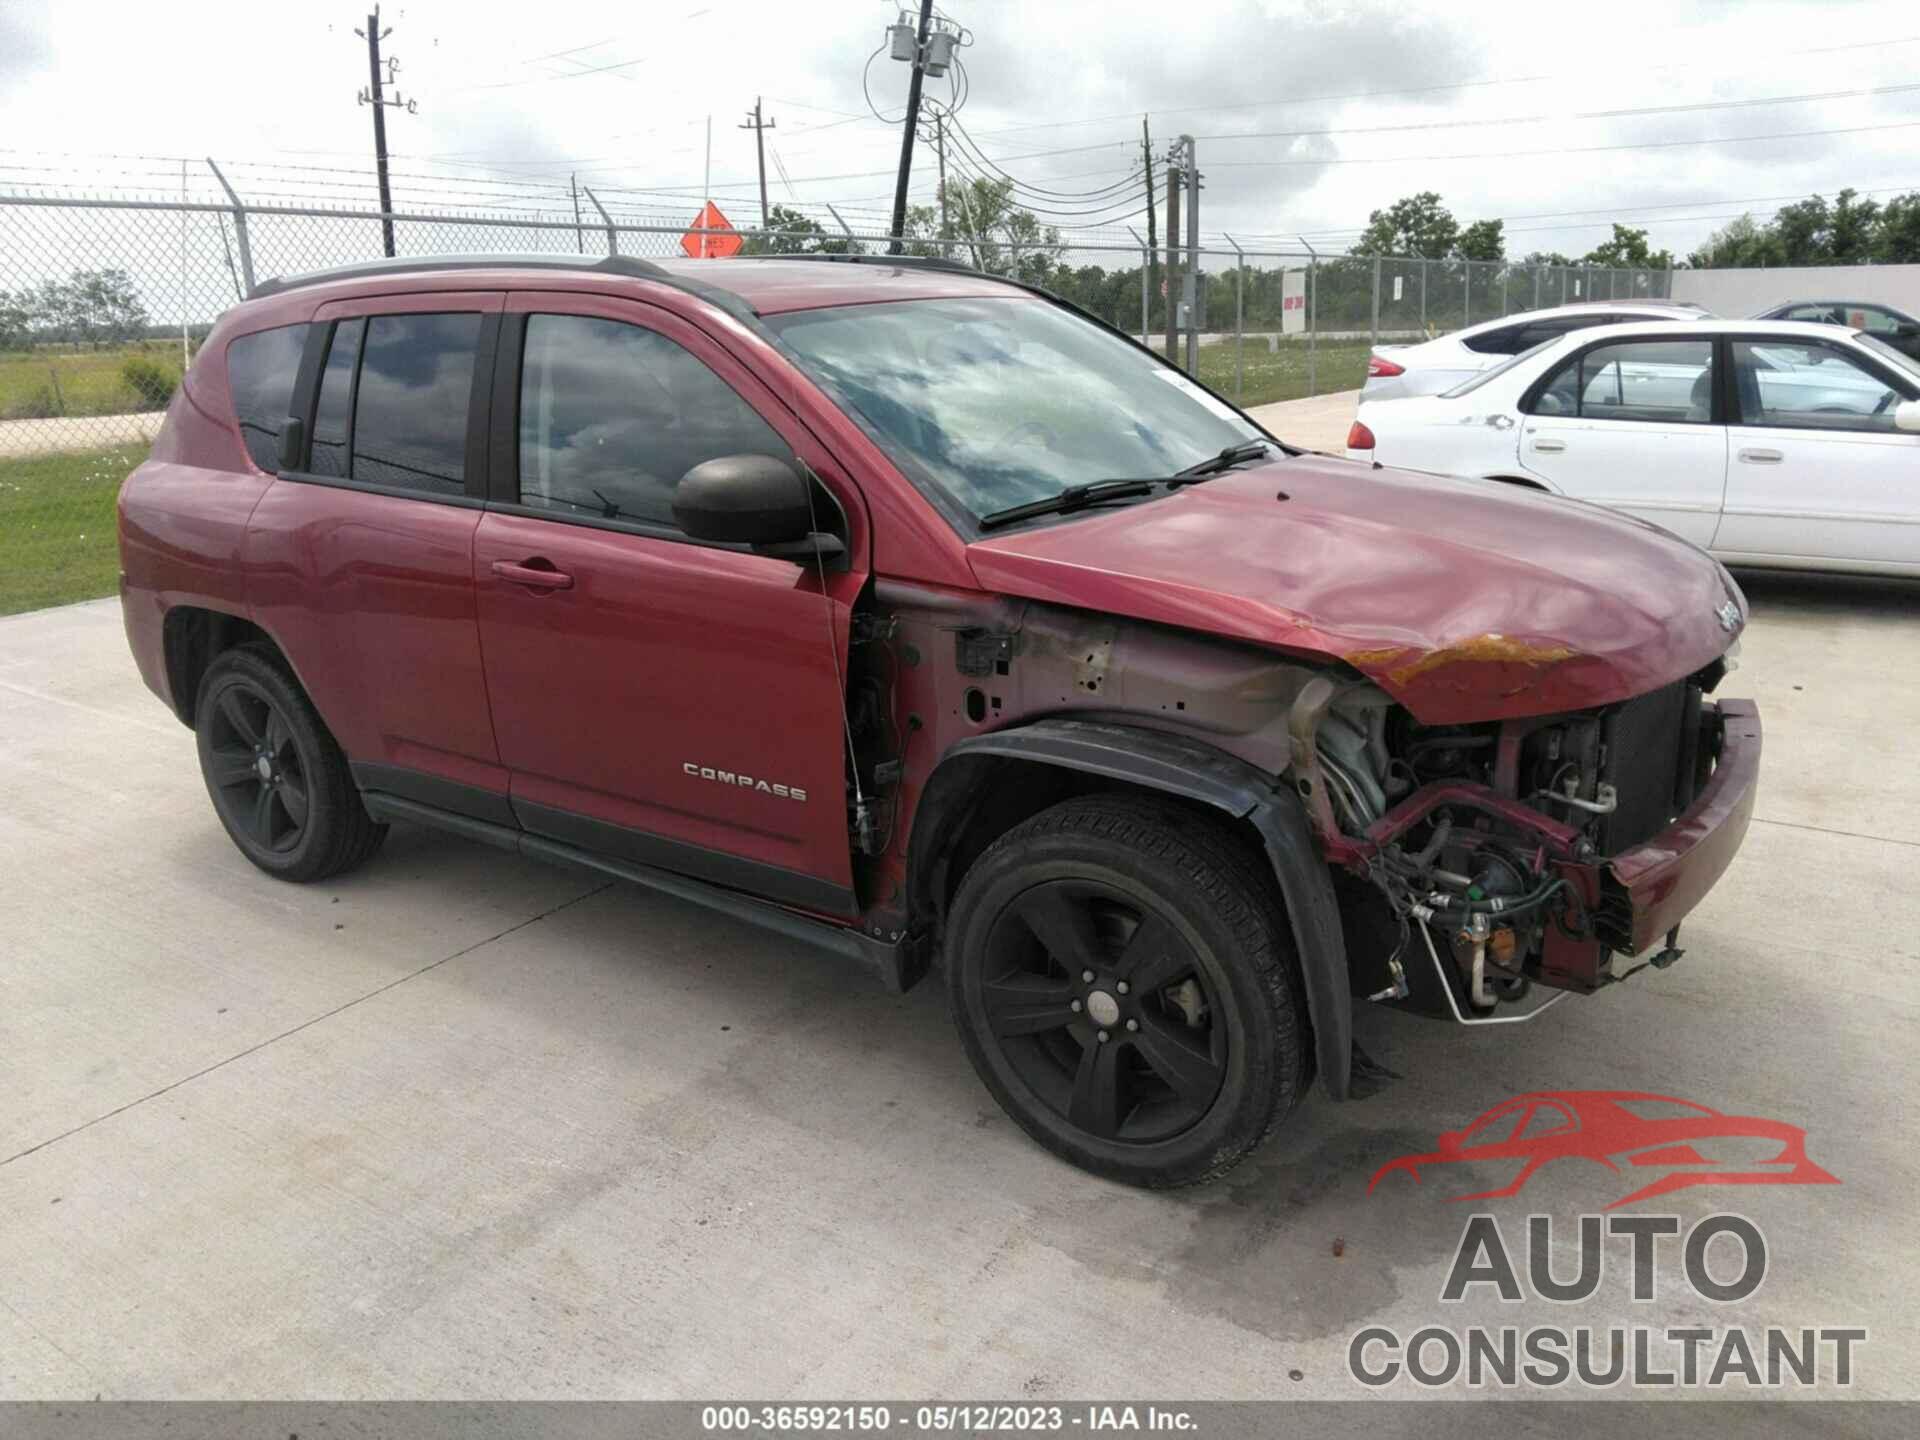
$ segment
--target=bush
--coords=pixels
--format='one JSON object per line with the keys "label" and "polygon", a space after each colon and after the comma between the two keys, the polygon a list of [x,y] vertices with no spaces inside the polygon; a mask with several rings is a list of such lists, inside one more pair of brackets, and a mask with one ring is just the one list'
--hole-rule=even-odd
{"label": "bush", "polygon": [[162,410],[169,404],[179,379],[176,371],[143,356],[135,355],[126,359],[121,366],[121,376],[143,410]]}
{"label": "bush", "polygon": [[33,389],[7,397],[0,405],[0,420],[57,418],[65,414],[65,409],[51,386],[43,384]]}

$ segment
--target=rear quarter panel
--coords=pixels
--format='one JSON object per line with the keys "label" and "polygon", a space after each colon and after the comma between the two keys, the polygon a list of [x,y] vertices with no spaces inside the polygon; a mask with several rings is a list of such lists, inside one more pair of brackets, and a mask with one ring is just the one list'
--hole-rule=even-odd
{"label": "rear quarter panel", "polygon": [[248,518],[272,480],[252,467],[234,429],[203,403],[208,388],[225,395],[224,373],[217,387],[190,379],[176,394],[150,456],[122,483],[117,509],[123,619],[131,648],[144,683],[169,705],[191,705],[193,696],[173,697],[164,662],[164,627],[167,610],[186,604],[244,617],[249,610],[243,566]]}
{"label": "rear quarter panel", "polygon": [[1458,402],[1436,403],[1422,398],[1367,409],[1357,417],[1372,430],[1377,444],[1369,457],[1384,466],[1468,478],[1525,474],[1518,464],[1518,425],[1502,430],[1487,423],[1490,415],[1499,413],[1499,407],[1458,408]]}

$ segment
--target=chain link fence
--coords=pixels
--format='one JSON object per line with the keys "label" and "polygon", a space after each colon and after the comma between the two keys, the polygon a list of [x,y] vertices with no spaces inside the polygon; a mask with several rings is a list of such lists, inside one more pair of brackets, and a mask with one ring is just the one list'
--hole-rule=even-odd
{"label": "chain link fence", "polygon": [[[257,281],[379,258],[390,222],[395,254],[406,257],[487,254],[683,257],[684,226],[616,219],[593,207],[581,218],[457,211],[382,215],[351,209],[0,194],[0,615],[113,592],[117,577],[113,500],[123,477],[143,459],[181,376],[215,321]],[[1216,390],[1249,406],[1358,389],[1372,344],[1413,340],[1518,311],[1586,299],[1658,298],[1667,294],[1667,272],[1320,256],[1209,245],[1170,254],[1128,238],[992,233],[906,240],[909,254],[947,258],[1045,286],[1174,359]],[[807,228],[737,232],[746,253],[886,253],[888,236],[806,221]]]}

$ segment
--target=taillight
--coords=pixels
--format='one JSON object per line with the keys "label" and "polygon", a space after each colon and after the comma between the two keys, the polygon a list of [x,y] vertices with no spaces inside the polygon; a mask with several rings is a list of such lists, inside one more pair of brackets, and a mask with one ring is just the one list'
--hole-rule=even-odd
{"label": "taillight", "polygon": [[1376,440],[1370,429],[1364,424],[1356,419],[1352,424],[1347,437],[1346,446],[1350,449],[1363,449],[1370,450],[1376,447]]}
{"label": "taillight", "polygon": [[1406,373],[1404,367],[1376,353],[1369,357],[1367,372],[1368,378],[1384,378],[1396,376]]}

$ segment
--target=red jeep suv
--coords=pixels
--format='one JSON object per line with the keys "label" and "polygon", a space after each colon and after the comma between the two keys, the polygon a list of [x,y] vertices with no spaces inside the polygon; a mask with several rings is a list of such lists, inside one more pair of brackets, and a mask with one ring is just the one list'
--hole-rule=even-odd
{"label": "red jeep suv", "polygon": [[1677,925],[1732,861],[1753,806],[1761,734],[1751,703],[1709,700],[1748,612],[1731,578],[1706,554],[1643,522],[1515,488],[1407,475],[1293,449],[1144,347],[1043,292],[942,262],[859,257],[684,262],[474,259],[383,262],[265,284],[217,323],[119,502],[125,627],[144,680],[194,732],[214,811],[246,859],[280,879],[314,881],[365,862],[396,820],[627,878],[837,952],[902,991],[939,960],[967,1053],[996,1100],[1038,1141],[1088,1170],[1137,1184],[1176,1185],[1220,1175],[1263,1139],[1317,1077],[1335,1099],[1369,1092],[1384,1077],[1352,1041],[1357,1000],[1478,1024],[1520,1017],[1616,978],[1615,956],[1673,960]]}

